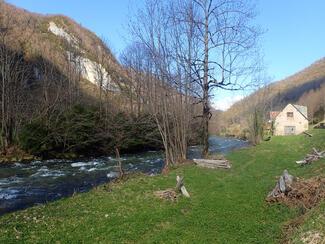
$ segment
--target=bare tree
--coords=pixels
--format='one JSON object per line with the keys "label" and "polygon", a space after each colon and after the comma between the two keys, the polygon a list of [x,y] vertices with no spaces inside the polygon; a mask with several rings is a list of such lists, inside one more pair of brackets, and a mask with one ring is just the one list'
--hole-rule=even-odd
{"label": "bare tree", "polygon": [[202,114],[203,120],[203,156],[208,155],[209,144],[208,139],[209,135],[208,133],[209,121],[211,117],[210,106],[210,99],[215,88],[230,90],[235,90],[242,89],[249,84],[244,82],[254,68],[254,60],[252,56],[255,52],[256,42],[260,32],[250,23],[254,16],[254,6],[250,4],[250,1],[242,0],[192,0],[196,13],[194,21],[198,34],[195,39],[199,47],[198,53],[193,63],[192,68],[195,77],[195,81],[201,89],[201,94],[199,98],[203,105],[203,110]]}
{"label": "bare tree", "polygon": [[109,62],[107,55],[107,54],[102,46],[103,44],[104,46],[104,42],[101,43],[95,42],[92,44],[95,55],[94,66],[95,75],[95,79],[99,90],[99,106],[100,116],[102,116],[103,108],[103,92],[106,88],[107,90],[108,82],[108,74],[106,69],[105,68]]}
{"label": "bare tree", "polygon": [[3,2],[0,2],[0,76],[1,82],[0,86],[1,98],[1,143],[3,151],[6,151],[7,147],[12,145],[14,141],[18,127],[22,119],[23,110],[26,103],[23,91],[27,86],[27,82],[30,76],[30,70],[24,59],[24,46],[26,40],[13,38],[12,31],[15,24],[13,20],[13,16],[3,10]]}
{"label": "bare tree", "polygon": [[[140,10],[135,20],[131,24],[130,28],[135,40],[143,46],[148,62],[144,73],[154,86],[151,93],[150,102],[151,113],[155,116],[164,144],[166,157],[166,165],[171,164],[186,158],[187,143],[190,136],[190,122],[195,118],[201,117],[203,122],[202,129],[203,147],[203,157],[208,154],[209,120],[211,116],[210,107],[210,99],[215,88],[231,90],[243,89],[248,83],[246,79],[254,68],[252,61],[259,33],[257,29],[250,23],[254,16],[254,7],[248,1],[240,0],[201,0],[169,1],[147,0],[144,9]],[[203,110],[199,117],[192,108],[198,104],[202,104]]]}
{"label": "bare tree", "polygon": [[140,114],[143,109],[143,104],[147,104],[147,96],[145,96],[145,79],[146,81],[145,74],[146,60],[145,47],[139,43],[134,43],[128,46],[124,52],[121,56],[121,60],[123,64],[126,68],[128,79],[125,83],[125,90],[130,102],[130,108],[132,113]]}
{"label": "bare tree", "polygon": [[[246,119],[249,132],[249,140],[255,145],[259,144],[263,140],[264,132],[266,124],[268,117],[268,112],[271,111],[271,107],[270,100],[268,96],[270,90],[268,85],[268,81],[261,77],[257,77],[256,79],[262,78],[263,80],[255,80],[256,87],[257,91],[256,91],[254,99],[252,100],[250,104],[246,104],[247,107],[246,112],[247,110]],[[270,130],[272,130],[272,125],[270,125]]]}
{"label": "bare tree", "polygon": [[57,66],[52,61],[57,59],[55,52],[49,47],[43,46],[43,56],[45,52],[46,56],[50,58],[51,61],[41,55],[38,50],[35,50],[33,54],[36,60],[33,64],[33,71],[36,81],[39,85],[40,89],[40,94],[39,99],[36,99],[37,105],[33,108],[35,116],[33,115],[29,117],[32,119],[39,118],[43,119],[48,124],[53,116],[57,116],[57,111],[61,108],[63,98],[62,98],[64,87],[64,76],[60,72]]}
{"label": "bare tree", "polygon": [[145,105],[155,119],[157,125],[164,145],[165,153],[165,170],[172,164],[176,164],[186,159],[187,148],[190,137],[190,126],[194,111],[193,107],[194,99],[190,89],[191,77],[190,65],[192,53],[191,46],[192,45],[191,38],[192,33],[176,15],[181,9],[179,5],[180,1],[176,4],[172,2],[163,2],[154,0],[147,2],[144,10],[140,10],[135,22],[132,23],[131,30],[139,48],[141,46],[141,53],[145,58],[143,63],[133,62],[133,68],[132,75],[137,74],[142,74],[142,79],[147,80],[146,84],[150,84],[150,87],[142,84],[140,89],[136,89],[142,92],[143,101],[148,101]]}
{"label": "bare tree", "polygon": [[63,59],[66,64],[64,67],[64,72],[67,76],[66,79],[67,87],[65,96],[66,100],[66,107],[69,108],[80,101],[81,96],[80,91],[80,83],[82,79],[82,76],[84,72],[84,69],[82,61],[82,51],[77,47],[82,45],[81,40],[76,38],[73,40],[62,40],[62,41],[67,51],[63,55]]}

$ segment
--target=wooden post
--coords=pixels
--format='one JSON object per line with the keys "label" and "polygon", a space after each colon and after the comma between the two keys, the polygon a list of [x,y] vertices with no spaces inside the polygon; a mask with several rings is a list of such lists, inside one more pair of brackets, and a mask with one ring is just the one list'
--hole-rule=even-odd
{"label": "wooden post", "polygon": [[189,198],[190,196],[185,187],[183,182],[184,178],[185,177],[181,177],[177,175],[176,179],[177,183],[175,189],[176,187],[176,192],[181,192],[184,196]]}
{"label": "wooden post", "polygon": [[122,167],[122,163],[120,157],[119,149],[117,147],[115,148],[116,158],[118,162],[119,178],[122,178],[124,176],[124,172]]}

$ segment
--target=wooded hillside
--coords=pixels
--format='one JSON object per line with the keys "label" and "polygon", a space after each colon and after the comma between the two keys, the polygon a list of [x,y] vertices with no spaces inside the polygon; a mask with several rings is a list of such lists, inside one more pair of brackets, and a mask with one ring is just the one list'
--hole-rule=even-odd
{"label": "wooded hillside", "polygon": [[161,147],[159,135],[155,123],[146,111],[142,110],[137,113],[133,113],[133,107],[132,86],[125,69],[119,63],[103,40],[99,39],[95,34],[85,29],[69,18],[64,16],[41,15],[32,13],[0,1],[0,65],[1,143],[1,158],[5,160],[9,158],[16,160],[22,157],[21,149],[33,155],[48,157],[60,157],[64,155],[93,155],[114,152],[116,148],[129,151]]}
{"label": "wooded hillside", "polygon": [[283,80],[272,83],[241,100],[236,103],[221,115],[221,122],[217,130],[225,132],[228,128],[228,133],[236,134],[241,133],[247,126],[246,118],[254,106],[262,101],[265,105],[266,120],[269,111],[274,111],[281,110],[289,103],[303,105],[308,107],[308,116],[311,123],[316,123],[324,118],[325,100],[325,58],[318,61],[301,71]]}

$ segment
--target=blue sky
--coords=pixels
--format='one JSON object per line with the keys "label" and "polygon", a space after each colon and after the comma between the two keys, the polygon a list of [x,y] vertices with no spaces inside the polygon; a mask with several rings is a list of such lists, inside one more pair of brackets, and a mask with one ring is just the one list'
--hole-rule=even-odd
{"label": "blue sky", "polygon": [[[266,30],[261,43],[269,75],[275,80],[280,80],[304,68],[319,59],[325,56],[325,30],[324,26],[325,20],[325,0],[259,0],[258,7],[258,15],[256,19],[257,24]],[[34,12],[46,14],[63,14],[72,18],[85,27],[91,30],[107,40],[116,55],[125,47],[127,37],[127,24],[128,16],[132,14],[136,6],[143,5],[144,0],[94,0],[90,1],[82,0],[7,0],[7,2]],[[235,100],[239,99],[245,93],[241,92],[231,94],[223,92],[218,92],[215,101],[216,107],[225,108]]]}

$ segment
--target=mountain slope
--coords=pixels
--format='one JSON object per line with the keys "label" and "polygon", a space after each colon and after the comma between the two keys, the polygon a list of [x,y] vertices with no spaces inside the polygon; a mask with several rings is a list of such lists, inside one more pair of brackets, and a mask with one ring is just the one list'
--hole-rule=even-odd
{"label": "mountain slope", "polygon": [[96,89],[93,85],[98,85],[99,79],[110,90],[114,91],[118,90],[116,82],[124,73],[123,69],[107,46],[95,34],[84,28],[69,18],[61,15],[42,15],[29,12],[6,3],[2,3],[0,8],[2,13],[2,26],[5,25],[7,38],[11,39],[10,46],[11,49],[23,49],[27,61],[33,62],[36,79],[42,72],[37,62],[35,62],[39,57],[56,67],[59,72],[66,76],[70,76],[72,68],[75,74],[80,76],[80,80],[83,85],[84,91],[88,93],[93,93]]}
{"label": "mountain slope", "polygon": [[[155,123],[143,114],[138,113],[134,116],[132,109],[133,96],[132,84],[129,80],[127,70],[119,63],[105,43],[94,34],[67,17],[59,15],[42,15],[29,12],[6,3],[0,0],[0,135],[0,159],[14,161],[25,156],[25,152],[33,155],[45,157],[65,157],[65,154],[79,156],[84,155],[108,154],[118,147],[122,151],[143,150],[156,145],[160,148],[159,135],[156,131]],[[147,121],[145,125],[139,125],[142,120]],[[157,142],[152,142],[152,138]]]}

